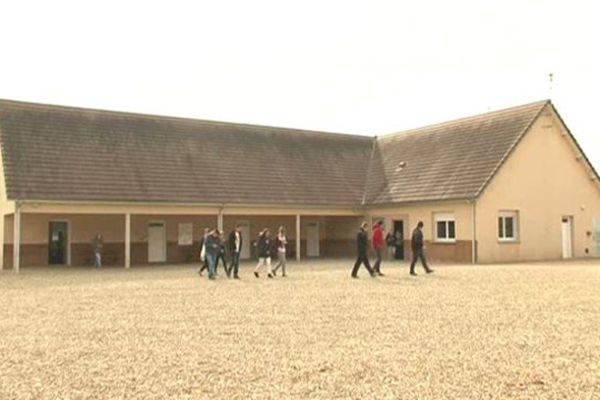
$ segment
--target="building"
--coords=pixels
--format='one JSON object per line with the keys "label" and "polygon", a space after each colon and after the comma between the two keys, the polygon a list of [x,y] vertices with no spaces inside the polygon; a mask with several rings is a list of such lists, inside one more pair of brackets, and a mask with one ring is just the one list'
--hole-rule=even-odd
{"label": "building", "polygon": [[[452,262],[500,262],[600,256],[600,184],[598,175],[549,100],[380,137],[370,137],[84,109],[0,100],[0,141],[2,149],[0,168],[0,218],[2,241],[0,260],[4,269],[47,264],[91,265],[91,239],[102,232],[105,243],[105,262],[120,265],[191,262],[197,255],[197,243],[205,226],[217,226],[229,231],[239,222],[246,238],[253,238],[262,227],[286,226],[294,244],[290,250],[295,257],[354,256],[356,231],[361,220],[385,219],[386,227],[401,236],[394,254],[398,258],[410,257],[409,233],[419,220],[423,221],[429,259]],[[251,256],[250,240],[244,240],[243,259]]]}

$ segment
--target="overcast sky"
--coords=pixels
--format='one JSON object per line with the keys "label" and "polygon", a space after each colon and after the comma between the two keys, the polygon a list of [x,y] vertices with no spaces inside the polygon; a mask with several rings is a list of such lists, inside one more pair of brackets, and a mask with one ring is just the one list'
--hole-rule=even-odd
{"label": "overcast sky", "polygon": [[[126,111],[370,135],[389,133],[543,99],[550,97],[596,168],[600,169],[600,120],[597,116],[600,90],[600,14],[594,1],[509,0],[495,1],[326,1],[124,1],[52,1],[0,0],[0,98]],[[555,74],[551,91],[548,74]]]}

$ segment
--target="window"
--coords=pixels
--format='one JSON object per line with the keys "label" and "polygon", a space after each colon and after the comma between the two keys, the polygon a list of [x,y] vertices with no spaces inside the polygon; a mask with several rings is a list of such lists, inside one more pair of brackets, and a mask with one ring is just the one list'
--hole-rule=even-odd
{"label": "window", "polygon": [[437,213],[434,215],[435,227],[435,235],[436,241],[445,242],[455,242],[456,235],[455,234],[455,219],[453,213]]}
{"label": "window", "polygon": [[517,231],[518,223],[518,211],[500,211],[498,219],[498,237],[499,241],[516,241],[518,237]]}

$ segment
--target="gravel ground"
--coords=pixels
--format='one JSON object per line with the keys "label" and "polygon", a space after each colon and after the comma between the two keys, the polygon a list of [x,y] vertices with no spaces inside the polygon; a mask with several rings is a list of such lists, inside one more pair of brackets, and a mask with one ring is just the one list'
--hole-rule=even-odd
{"label": "gravel ground", "polygon": [[370,279],[362,269],[358,280],[349,279],[351,261],[315,261],[288,265],[288,278],[254,279],[249,263],[242,266],[242,281],[201,279],[190,266],[141,267],[130,269],[24,269],[19,276],[4,270],[0,275],[0,399],[148,399],[246,398],[348,399],[600,399],[600,261],[473,266],[440,266],[433,275],[410,278],[405,265],[384,264],[385,278]]}

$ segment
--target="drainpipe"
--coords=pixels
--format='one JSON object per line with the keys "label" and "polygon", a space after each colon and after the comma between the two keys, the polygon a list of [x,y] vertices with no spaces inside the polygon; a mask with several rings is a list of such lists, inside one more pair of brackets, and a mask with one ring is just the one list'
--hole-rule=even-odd
{"label": "drainpipe", "polygon": [[476,249],[476,200],[474,199],[469,202],[471,202],[472,214],[472,264],[476,264],[477,262],[476,258],[477,254]]}

